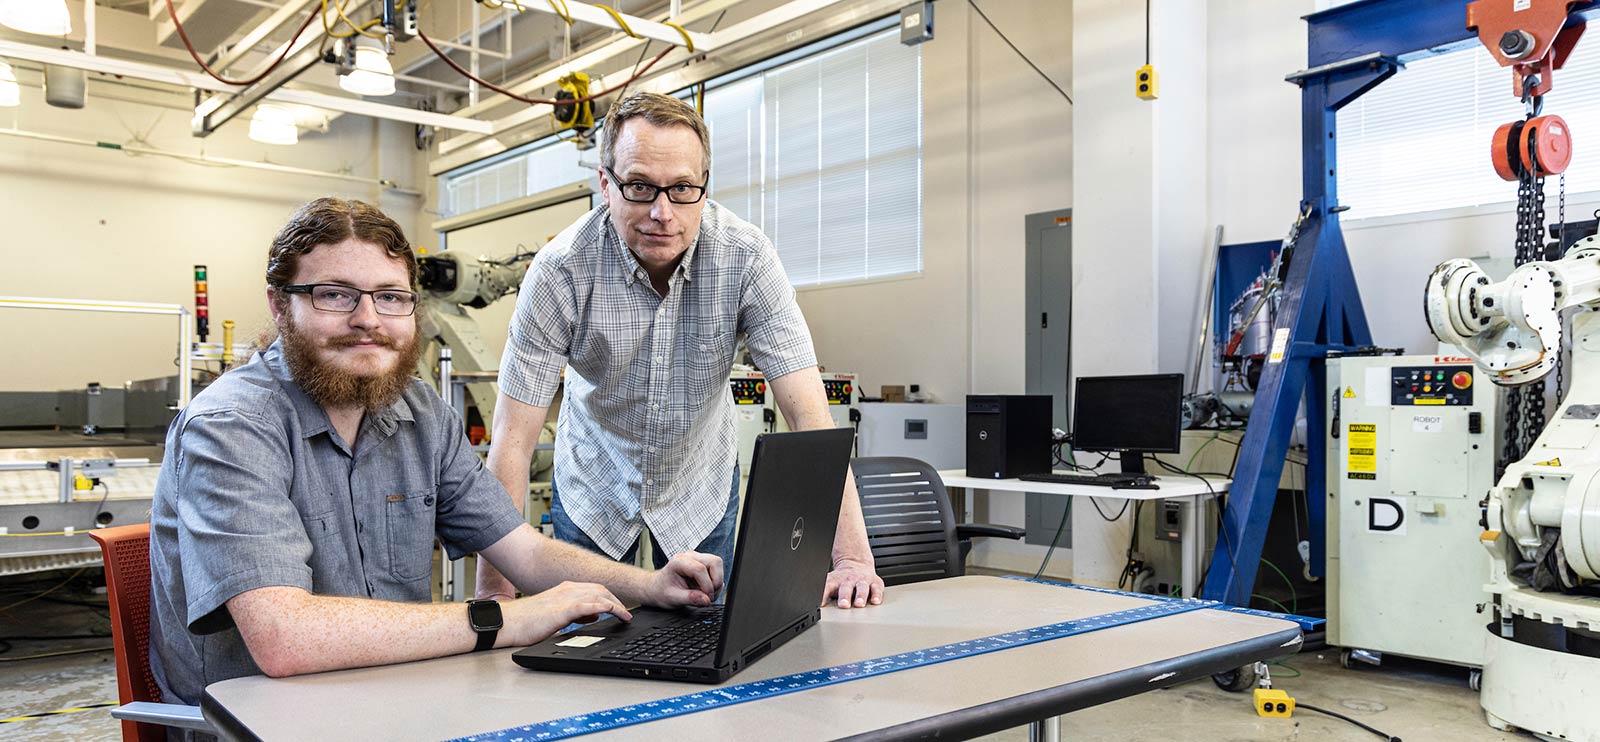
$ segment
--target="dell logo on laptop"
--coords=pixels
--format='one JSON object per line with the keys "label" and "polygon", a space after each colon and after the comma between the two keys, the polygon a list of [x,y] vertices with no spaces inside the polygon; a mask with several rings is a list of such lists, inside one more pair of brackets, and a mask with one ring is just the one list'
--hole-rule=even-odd
{"label": "dell logo on laptop", "polygon": [[799,517],[795,522],[792,528],[791,534],[790,545],[791,550],[797,550],[803,538],[804,526],[803,517]]}

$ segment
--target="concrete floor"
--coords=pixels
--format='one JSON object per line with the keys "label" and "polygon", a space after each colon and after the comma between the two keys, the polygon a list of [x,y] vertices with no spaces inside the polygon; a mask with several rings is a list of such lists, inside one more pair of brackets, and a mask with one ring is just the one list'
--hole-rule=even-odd
{"label": "concrete floor", "polygon": [[[1496,733],[1485,725],[1475,692],[1468,690],[1464,669],[1389,658],[1382,668],[1341,669],[1337,651],[1308,652],[1287,660],[1292,669],[1274,668],[1275,686],[1302,702],[1343,713],[1405,740],[1533,740],[1531,736]],[[1346,722],[1301,710],[1291,719],[1263,719],[1254,714],[1248,694],[1226,693],[1205,679],[1088,709],[1061,718],[1061,738],[1105,742],[1166,739],[1246,741],[1313,740],[1368,742],[1378,738]],[[79,639],[63,641],[18,641],[0,656],[0,719],[116,700],[116,683],[111,652],[66,655],[19,662],[13,658],[66,650],[109,646],[109,639]],[[104,609],[40,599],[5,610],[7,606],[61,581],[65,574],[51,572],[49,581],[36,575],[0,580],[0,639],[24,635],[104,633],[110,630]],[[105,708],[0,724],[0,739],[16,742],[118,740],[121,729]],[[91,570],[48,597],[87,602],[102,601],[104,596],[82,591]],[[983,737],[993,742],[1018,742],[1029,738],[1025,728]],[[31,590],[18,587],[18,581],[32,583]]]}

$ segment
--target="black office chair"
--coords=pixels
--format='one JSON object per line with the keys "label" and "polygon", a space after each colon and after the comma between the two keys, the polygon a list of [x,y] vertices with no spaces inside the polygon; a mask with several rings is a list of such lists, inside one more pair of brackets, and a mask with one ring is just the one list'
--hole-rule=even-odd
{"label": "black office chair", "polygon": [[957,524],[943,481],[931,466],[919,460],[902,457],[863,457],[852,460],[852,467],[878,575],[890,586],[963,575],[972,537],[996,537],[1020,539],[1026,531],[1020,528],[987,524]]}

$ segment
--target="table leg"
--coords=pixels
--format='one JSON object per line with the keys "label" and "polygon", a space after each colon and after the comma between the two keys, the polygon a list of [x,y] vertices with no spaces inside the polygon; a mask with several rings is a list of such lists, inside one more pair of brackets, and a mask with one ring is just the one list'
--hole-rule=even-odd
{"label": "table leg", "polygon": [[1203,561],[1204,541],[1204,514],[1205,502],[1198,496],[1185,498],[1185,513],[1180,542],[1181,560],[1181,594],[1185,597],[1197,597],[1199,564]]}
{"label": "table leg", "polygon": [[1059,742],[1060,736],[1059,729],[1060,717],[1050,717],[1045,719],[1031,723],[1029,727],[1029,742]]}
{"label": "table leg", "polygon": [[446,602],[455,602],[465,599],[466,575],[468,563],[467,557],[461,559],[451,560],[445,558],[441,571],[441,601]]}

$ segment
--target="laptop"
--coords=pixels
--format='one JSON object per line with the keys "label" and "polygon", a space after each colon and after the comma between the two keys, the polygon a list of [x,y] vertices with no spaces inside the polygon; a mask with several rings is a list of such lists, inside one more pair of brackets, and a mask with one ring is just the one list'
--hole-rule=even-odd
{"label": "laptop", "polygon": [[820,618],[820,599],[831,564],[831,553],[854,434],[850,428],[763,434],[757,438],[735,548],[733,566],[723,605],[671,610],[644,607],[634,610],[631,623],[612,617],[551,638],[514,653],[514,661],[523,667],[540,670],[719,684],[815,624]]}

